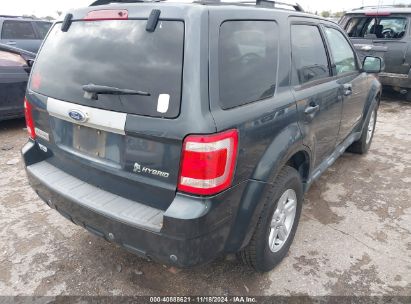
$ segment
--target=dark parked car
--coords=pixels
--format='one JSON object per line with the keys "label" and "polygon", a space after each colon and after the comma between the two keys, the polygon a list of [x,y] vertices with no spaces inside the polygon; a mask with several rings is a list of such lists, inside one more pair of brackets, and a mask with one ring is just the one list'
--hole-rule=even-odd
{"label": "dark parked car", "polygon": [[117,243],[135,254],[181,267],[205,263],[222,254],[235,253],[258,271],[269,271],[286,256],[298,225],[304,194],[312,183],[347,149],[359,153],[367,153],[373,136],[380,96],[381,85],[372,73],[380,72],[381,58],[367,57],[363,67],[344,32],[335,23],[302,12],[299,5],[290,10],[275,8],[274,2],[260,1],[254,4],[214,2],[177,3],[157,2],[97,5],[108,1],[99,1],[94,6],[73,11],[65,17],[64,22],[56,23],[48,35],[35,63],[26,97],[26,116],[30,139],[22,150],[30,183],[41,198],[68,219],[106,240]]}
{"label": "dark parked car", "polygon": [[33,62],[36,55],[33,53],[0,44],[0,121],[13,118],[22,117],[24,116],[24,110],[23,103],[30,71]]}
{"label": "dark parked car", "polygon": [[410,32],[411,8],[398,8],[385,6],[383,7],[365,7],[348,12],[340,21],[340,25],[345,29],[361,57],[370,56],[379,56],[384,58],[385,64],[385,70],[378,76],[383,85],[389,86],[405,95],[407,100],[411,101],[411,37]]}
{"label": "dark parked car", "polygon": [[0,15],[0,43],[15,47],[21,49],[36,53],[52,24],[51,22],[15,16],[10,16]]}

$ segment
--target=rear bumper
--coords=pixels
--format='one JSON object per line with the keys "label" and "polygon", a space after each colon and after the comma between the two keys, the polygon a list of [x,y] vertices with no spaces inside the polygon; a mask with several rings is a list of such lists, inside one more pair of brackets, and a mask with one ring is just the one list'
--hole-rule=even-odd
{"label": "rear bumper", "polygon": [[44,160],[27,161],[32,158],[29,154],[38,155],[38,145],[30,141],[22,150],[26,163],[26,170],[31,185],[39,196],[50,206],[74,223],[107,240],[118,244],[128,250],[140,256],[152,259],[162,263],[174,265],[178,267],[188,267],[209,262],[224,252],[226,243],[231,230],[233,209],[240,199],[245,186],[241,184],[212,198],[199,198],[177,193],[173,202],[167,210],[160,210],[118,197],[112,197],[109,203],[105,202],[107,195],[113,195],[79,180],[51,165]]}
{"label": "rear bumper", "polygon": [[382,84],[388,86],[403,88],[411,88],[411,79],[408,74],[403,74],[389,73],[383,72],[378,75],[379,80]]}

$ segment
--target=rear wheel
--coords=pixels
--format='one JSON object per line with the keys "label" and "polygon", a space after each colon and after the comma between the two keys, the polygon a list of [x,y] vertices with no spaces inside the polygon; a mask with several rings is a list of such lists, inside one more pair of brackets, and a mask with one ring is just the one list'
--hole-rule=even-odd
{"label": "rear wheel", "polygon": [[361,154],[363,154],[367,153],[371,145],[372,140],[374,135],[375,128],[377,117],[378,104],[375,104],[372,109],[372,112],[370,116],[367,120],[362,132],[361,137],[358,141],[355,142],[346,150],[353,153]]}
{"label": "rear wheel", "polygon": [[406,95],[405,93],[406,100],[411,102],[411,89],[408,89]]}
{"label": "rear wheel", "polygon": [[301,212],[303,196],[303,191],[301,178],[298,172],[293,168],[286,166],[282,170],[273,184],[267,185],[265,203],[252,238],[249,244],[238,255],[243,262],[260,272],[266,272],[272,270],[276,265],[280,263],[287,253],[293,240],[298,224]]}

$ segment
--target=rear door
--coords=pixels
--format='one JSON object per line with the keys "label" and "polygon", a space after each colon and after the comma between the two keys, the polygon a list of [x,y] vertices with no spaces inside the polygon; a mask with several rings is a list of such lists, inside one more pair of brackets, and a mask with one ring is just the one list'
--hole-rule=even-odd
{"label": "rear door", "polygon": [[292,70],[292,77],[293,91],[297,101],[298,108],[300,115],[300,125],[305,136],[305,143],[313,150],[314,160],[314,167],[316,167],[334,151],[339,132],[342,106],[342,99],[339,94],[340,90],[340,85],[332,77],[330,63],[325,45],[325,41],[317,24],[304,22],[300,23],[296,22],[291,24]]}
{"label": "rear door", "polygon": [[340,95],[343,99],[343,104],[341,124],[339,135],[339,142],[342,142],[351,132],[357,123],[361,119],[368,91],[368,77],[365,73],[361,73],[359,64],[354,51],[348,40],[339,28],[328,25],[323,27],[327,40],[332,60],[332,66],[333,74],[337,82],[340,86],[341,91]]}
{"label": "rear door", "polygon": [[1,33],[1,43],[15,47],[32,52],[37,52],[39,45],[39,40],[36,34],[35,30],[31,21],[19,20],[4,20]]}
{"label": "rear door", "polygon": [[386,66],[385,72],[401,74],[408,74],[410,68],[411,54],[408,46],[409,36],[409,16],[404,14],[391,14],[388,12],[371,12],[360,15],[347,15],[342,24],[348,35],[352,41],[362,61],[365,56],[379,56],[384,58]]}

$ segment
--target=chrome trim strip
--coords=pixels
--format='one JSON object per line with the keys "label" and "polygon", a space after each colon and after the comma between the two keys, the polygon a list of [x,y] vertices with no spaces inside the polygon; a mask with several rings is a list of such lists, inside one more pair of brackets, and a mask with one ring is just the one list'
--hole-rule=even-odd
{"label": "chrome trim strip", "polygon": [[[105,110],[100,109],[76,104],[55,99],[49,97],[47,101],[47,110],[50,115],[57,118],[77,124],[109,132],[125,135],[125,126],[127,114],[123,113]],[[68,113],[73,110],[77,110],[87,115],[87,120],[83,122],[78,121],[71,118]]]}

